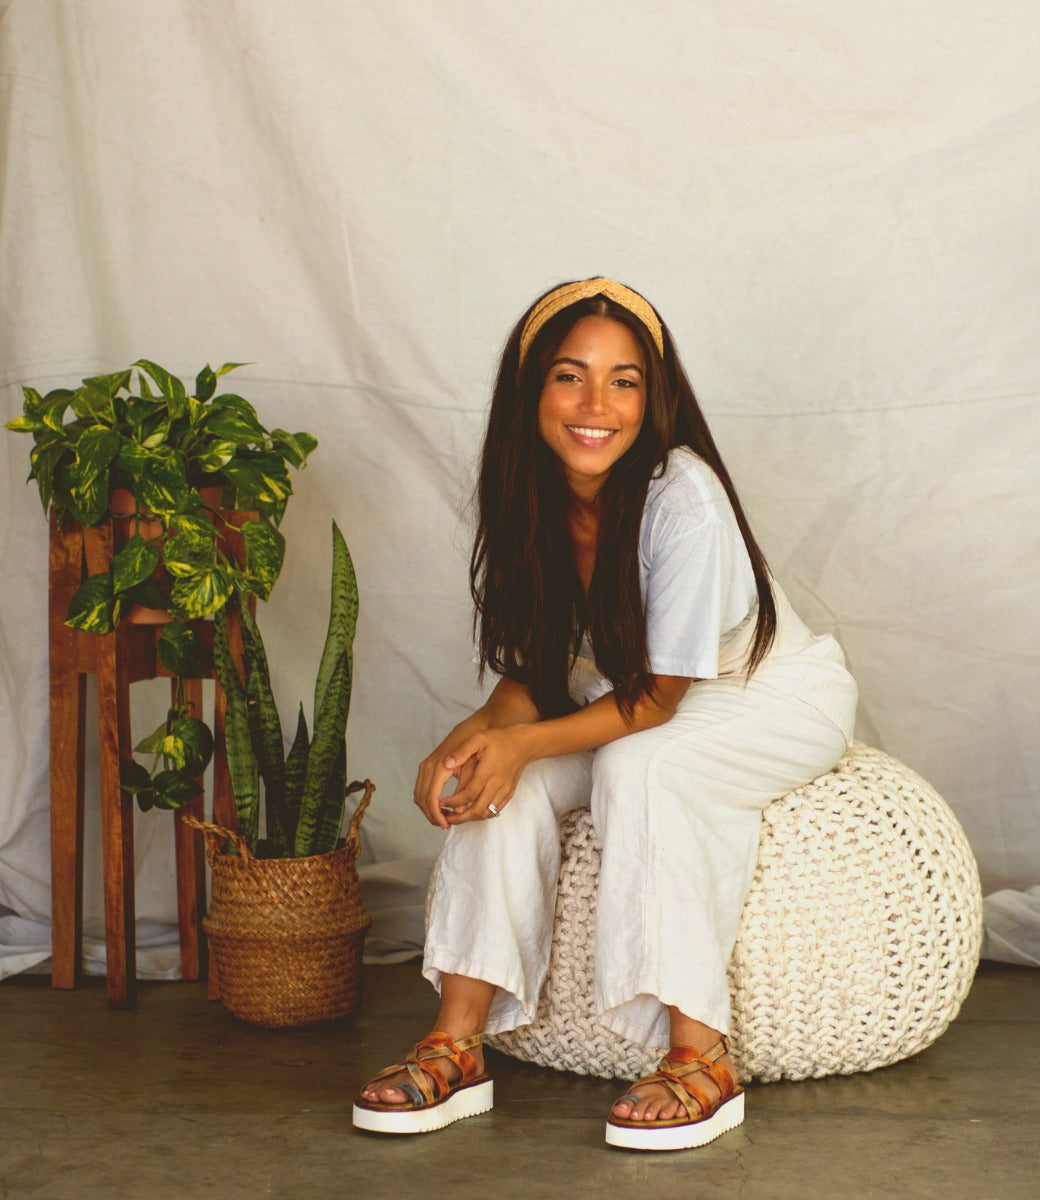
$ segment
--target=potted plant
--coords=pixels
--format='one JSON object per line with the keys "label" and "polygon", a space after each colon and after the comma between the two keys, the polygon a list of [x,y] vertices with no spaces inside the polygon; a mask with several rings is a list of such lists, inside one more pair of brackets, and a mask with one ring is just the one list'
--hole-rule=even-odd
{"label": "potted plant", "polygon": [[[164,625],[155,647],[161,663],[182,685],[165,721],[135,748],[154,757],[150,769],[137,762],[124,786],[135,792],[140,808],[180,808],[198,794],[197,778],[208,762],[214,745],[210,730],[185,701],[183,680],[207,674],[206,657],[195,622],[222,611],[236,594],[267,599],[281,570],[285,540],[278,528],[292,489],[288,467],[302,468],[317,443],[312,434],[265,428],[252,405],[240,395],[218,391],[219,380],[241,364],[227,363],[215,371],[207,364],[196,376],[193,392],[161,365],[143,358],[122,372],[86,378],[77,389],[61,388],[45,393],[25,386],[23,413],[6,427],[33,435],[29,478],[36,481],[43,506],[57,525],[93,526],[112,519],[114,550],[109,567],[85,580],[71,597],[65,623],[78,630],[107,634],[128,618]],[[250,521],[233,520],[229,510],[249,511]]]}
{"label": "potted plant", "polygon": [[[239,608],[244,650],[241,672],[231,653],[225,612],[217,614],[214,641],[214,667],[227,697],[225,724],[228,765],[237,813],[238,833],[188,817],[189,824],[206,831],[212,872],[212,901],[204,926],[209,936],[220,999],[236,1017],[267,1027],[296,1026],[352,1014],[358,1003],[362,945],[369,920],[362,906],[356,868],[360,822],[375,787],[369,782],[346,785],[346,728],[352,689],[352,649],[358,613],[358,591],[350,554],[338,526],[333,522],[332,578],[329,622],[316,680],[311,734],[300,704],[294,738],[287,754],[261,632],[245,604]],[[340,837],[347,794],[364,789],[364,794],[351,821],[346,839]],[[266,837],[260,838],[260,786],[263,791]]]}

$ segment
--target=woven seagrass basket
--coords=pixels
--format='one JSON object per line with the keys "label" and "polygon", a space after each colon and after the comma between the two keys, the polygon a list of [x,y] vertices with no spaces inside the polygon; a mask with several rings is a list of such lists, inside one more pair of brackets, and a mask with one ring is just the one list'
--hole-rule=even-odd
{"label": "woven seagrass basket", "polygon": [[[360,1001],[361,961],[365,934],[371,922],[362,905],[356,862],[360,847],[358,829],[375,787],[370,781],[351,784],[347,792],[365,791],[351,820],[346,838],[335,851],[306,858],[256,858],[240,836],[219,826],[186,819],[207,835],[207,857],[213,873],[210,909],[203,925],[209,938],[216,989],[224,1006],[237,1018],[266,1028],[289,1028],[337,1019],[354,1013]],[[237,853],[226,853],[229,844]]]}

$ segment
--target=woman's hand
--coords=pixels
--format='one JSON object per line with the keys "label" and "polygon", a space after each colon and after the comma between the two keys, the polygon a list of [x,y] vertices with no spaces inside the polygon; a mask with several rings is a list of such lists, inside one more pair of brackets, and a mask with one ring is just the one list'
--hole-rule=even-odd
{"label": "woman's hand", "polygon": [[493,817],[504,808],[512,797],[522,773],[532,758],[524,724],[502,729],[487,729],[471,736],[444,759],[444,767],[451,770],[459,782],[454,793],[439,802],[449,826]]}

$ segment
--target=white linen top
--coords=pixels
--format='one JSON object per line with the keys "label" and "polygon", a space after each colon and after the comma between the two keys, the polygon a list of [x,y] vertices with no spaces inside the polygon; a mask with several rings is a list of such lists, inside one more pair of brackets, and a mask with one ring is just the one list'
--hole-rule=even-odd
{"label": "white linen top", "polygon": [[749,621],[753,629],[757,606],[757,593],[752,565],[728,497],[713,470],[688,447],[671,450],[663,475],[650,481],[641,524],[639,542],[641,582],[646,605],[648,654],[651,673],[705,679],[720,675],[720,650]]}

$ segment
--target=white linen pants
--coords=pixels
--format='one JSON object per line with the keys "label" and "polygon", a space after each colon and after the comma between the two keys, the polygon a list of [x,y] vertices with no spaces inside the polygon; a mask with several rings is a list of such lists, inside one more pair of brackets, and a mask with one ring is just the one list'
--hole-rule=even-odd
{"label": "white linen pants", "polygon": [[[597,904],[594,1002],[601,1024],[633,1041],[653,1047],[669,1045],[667,1005],[726,1033],[731,1013],[726,969],[756,864],[763,806],[833,767],[850,739],[857,692],[832,639],[813,639],[809,653],[769,655],[749,681],[739,677],[694,682],[675,715],[663,726],[623,737],[596,750],[537,761],[524,770],[515,794],[497,818],[451,828],[434,872],[423,973],[438,989],[443,972],[475,977],[497,985],[486,1031],[499,1033],[533,1021],[549,962],[560,857],[559,819],[568,811],[589,805],[602,852]],[[588,700],[610,687],[586,660],[580,660],[571,684],[576,698]]]}

